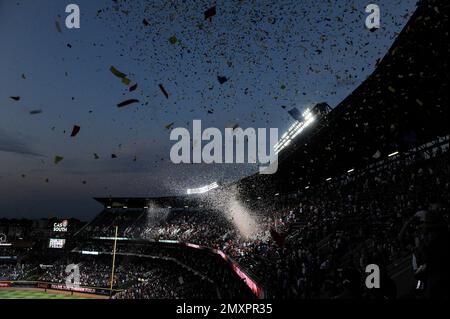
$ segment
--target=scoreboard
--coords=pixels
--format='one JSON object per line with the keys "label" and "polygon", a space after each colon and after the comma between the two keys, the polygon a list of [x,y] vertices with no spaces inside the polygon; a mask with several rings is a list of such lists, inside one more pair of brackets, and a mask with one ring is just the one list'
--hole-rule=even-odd
{"label": "scoreboard", "polygon": [[64,248],[66,241],[66,239],[62,238],[50,238],[49,241],[49,246],[47,247],[52,248],[60,249]]}

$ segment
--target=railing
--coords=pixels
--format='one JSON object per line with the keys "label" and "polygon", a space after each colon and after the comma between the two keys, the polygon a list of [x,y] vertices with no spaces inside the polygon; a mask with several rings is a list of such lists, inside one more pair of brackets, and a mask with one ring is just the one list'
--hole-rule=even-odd
{"label": "railing", "polygon": [[24,288],[28,287],[46,289],[63,290],[61,291],[77,292],[98,295],[109,295],[111,291],[115,293],[125,290],[113,288],[112,290],[108,287],[100,287],[83,285],[72,287],[68,286],[64,283],[57,282],[39,281],[15,280],[2,280],[0,283],[0,287],[20,287]]}

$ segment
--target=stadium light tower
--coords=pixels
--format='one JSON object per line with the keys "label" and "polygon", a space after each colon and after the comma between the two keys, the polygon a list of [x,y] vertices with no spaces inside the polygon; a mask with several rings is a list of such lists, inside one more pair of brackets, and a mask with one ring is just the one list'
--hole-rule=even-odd
{"label": "stadium light tower", "polygon": [[319,122],[331,111],[331,107],[325,102],[315,104],[312,108],[305,109],[302,114],[303,119],[296,120],[290,127],[281,137],[279,141],[275,144],[274,148],[274,152],[277,154],[283,149],[287,147],[291,142],[309,126],[315,121]]}
{"label": "stadium light tower", "polygon": [[275,144],[274,149],[275,153],[277,154],[283,149],[290,144],[290,142],[315,120],[315,116],[309,108],[302,114],[304,119],[303,121],[297,121],[291,125],[287,132],[284,133],[278,143]]}

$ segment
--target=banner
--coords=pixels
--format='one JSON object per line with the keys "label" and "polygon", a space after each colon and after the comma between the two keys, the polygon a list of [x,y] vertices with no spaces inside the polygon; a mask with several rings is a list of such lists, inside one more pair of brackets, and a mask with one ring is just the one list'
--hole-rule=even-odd
{"label": "banner", "polygon": [[77,292],[92,293],[96,293],[96,289],[92,288],[80,287],[68,287],[64,284],[51,284],[50,288],[52,289],[61,290],[72,291]]}

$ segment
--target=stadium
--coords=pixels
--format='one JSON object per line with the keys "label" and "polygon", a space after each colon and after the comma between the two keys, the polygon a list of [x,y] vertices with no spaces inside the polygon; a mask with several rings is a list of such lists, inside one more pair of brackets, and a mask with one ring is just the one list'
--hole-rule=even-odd
{"label": "stadium", "polygon": [[[30,220],[0,218],[0,299],[202,299],[284,300],[299,299],[448,299],[449,270],[449,194],[448,57],[449,51],[448,30],[449,4],[445,1],[420,1],[416,10],[373,73],[333,109],[324,101],[311,106],[280,139],[277,145],[278,171],[272,175],[255,174],[231,183],[215,180],[208,184],[184,190],[185,194],[161,197],[96,197],[91,200],[102,206],[102,210],[87,223],[74,218]],[[368,289],[366,267],[375,264],[381,277],[376,289]]]}

